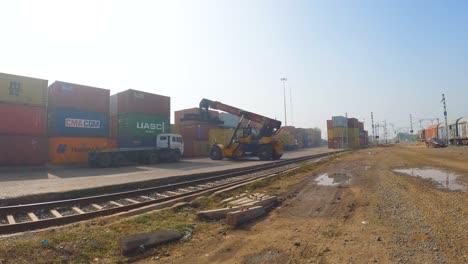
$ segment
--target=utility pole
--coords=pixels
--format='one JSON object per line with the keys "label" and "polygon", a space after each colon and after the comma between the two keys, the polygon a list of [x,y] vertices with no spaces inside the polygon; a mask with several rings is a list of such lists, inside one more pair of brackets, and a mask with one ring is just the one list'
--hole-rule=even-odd
{"label": "utility pole", "polygon": [[412,114],[410,114],[410,133],[413,134],[413,125]]}
{"label": "utility pole", "polygon": [[292,126],[294,125],[294,121],[293,106],[292,91],[291,85],[289,88],[290,92],[290,113],[291,117],[290,122]]}
{"label": "utility pole", "polygon": [[375,143],[374,140],[375,142],[375,128],[374,123],[373,112],[371,112],[371,116],[372,132],[372,142]]}
{"label": "utility pole", "polygon": [[285,122],[285,126],[287,126],[287,119],[286,104],[286,91],[285,84],[287,80],[288,79],[284,77],[280,79],[283,83],[284,99],[284,108]]}
{"label": "utility pole", "polygon": [[387,123],[385,119],[384,121],[384,136],[385,144],[388,144],[387,137],[387,132],[388,134],[387,129]]}
{"label": "utility pole", "polygon": [[446,103],[445,96],[446,95],[442,94],[442,99],[444,111],[445,124],[446,136],[446,143],[448,146],[449,142],[448,125],[447,116]]}
{"label": "utility pole", "polygon": [[346,111],[345,115],[346,119],[346,134],[345,132],[346,138],[346,148],[349,148],[349,140],[348,125],[348,116]]}

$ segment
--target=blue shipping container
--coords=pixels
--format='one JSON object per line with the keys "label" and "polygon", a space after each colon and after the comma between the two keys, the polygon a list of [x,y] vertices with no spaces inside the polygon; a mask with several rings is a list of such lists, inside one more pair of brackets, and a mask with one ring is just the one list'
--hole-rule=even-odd
{"label": "blue shipping container", "polygon": [[157,141],[156,137],[119,137],[118,140],[118,147],[121,148],[128,148],[147,147],[156,147],[156,143]]}
{"label": "blue shipping container", "polygon": [[56,109],[49,109],[48,116],[48,132],[49,136],[81,137],[108,137],[109,133],[109,117],[107,113],[102,113],[65,109],[58,108]]}

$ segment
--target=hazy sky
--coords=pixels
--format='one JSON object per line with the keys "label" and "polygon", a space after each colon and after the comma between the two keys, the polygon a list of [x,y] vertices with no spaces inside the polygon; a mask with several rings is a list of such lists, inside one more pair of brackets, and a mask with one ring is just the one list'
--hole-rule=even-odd
{"label": "hazy sky", "polygon": [[[333,115],[347,115],[366,120],[366,128],[370,128],[370,111],[374,112],[376,122],[386,120],[398,127],[409,126],[409,113],[417,117],[442,117],[441,92],[446,93],[449,119],[468,115],[468,2],[464,1],[258,1],[251,0],[221,1],[101,1],[97,0],[85,1],[24,1],[14,0],[1,2],[0,72],[43,78],[50,81],[61,80],[110,89],[112,94],[130,88],[170,96],[172,100],[172,111],[197,106],[202,97],[217,100],[279,119],[284,120],[282,77],[288,77],[287,87],[292,89],[293,107],[293,125],[301,127],[321,127],[322,137],[326,138],[326,120]],[[288,125],[291,120],[288,97]]]}

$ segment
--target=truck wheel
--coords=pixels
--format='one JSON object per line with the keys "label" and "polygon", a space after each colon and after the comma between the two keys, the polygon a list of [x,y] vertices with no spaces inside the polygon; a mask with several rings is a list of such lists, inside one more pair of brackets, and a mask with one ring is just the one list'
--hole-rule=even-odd
{"label": "truck wheel", "polygon": [[148,156],[148,163],[151,164],[155,164],[159,162],[159,156],[158,154],[153,152],[154,153],[150,153]]}
{"label": "truck wheel", "polygon": [[218,146],[215,146],[210,149],[210,158],[213,160],[220,160],[222,159],[222,155],[221,150]]}
{"label": "truck wheel", "polygon": [[181,156],[179,150],[175,150],[177,151],[173,151],[171,159],[171,161],[178,162],[180,160]]}
{"label": "truck wheel", "polygon": [[265,145],[260,147],[258,152],[258,156],[260,160],[264,161],[272,159],[273,154],[273,150],[272,150],[271,146]]}
{"label": "truck wheel", "polygon": [[99,166],[105,168],[110,167],[112,164],[112,158],[110,154],[108,153],[106,153],[99,156]]}

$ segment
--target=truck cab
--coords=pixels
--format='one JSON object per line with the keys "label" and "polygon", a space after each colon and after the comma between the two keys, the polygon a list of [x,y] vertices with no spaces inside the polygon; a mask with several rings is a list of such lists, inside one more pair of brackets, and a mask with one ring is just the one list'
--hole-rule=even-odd
{"label": "truck cab", "polygon": [[174,134],[166,133],[164,134],[159,134],[157,137],[157,149],[173,149],[177,150],[178,149],[182,157],[184,153],[184,144],[182,136],[178,134]]}

